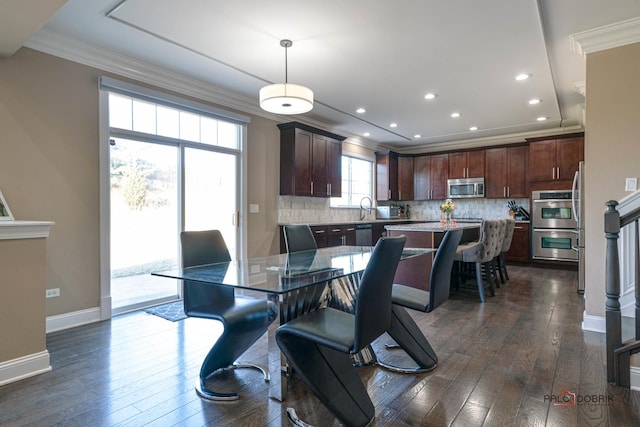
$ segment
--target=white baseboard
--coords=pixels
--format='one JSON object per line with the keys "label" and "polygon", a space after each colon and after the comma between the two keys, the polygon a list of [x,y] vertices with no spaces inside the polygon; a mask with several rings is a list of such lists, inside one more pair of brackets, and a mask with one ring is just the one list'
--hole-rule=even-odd
{"label": "white baseboard", "polygon": [[606,333],[606,324],[605,317],[599,316],[587,315],[585,310],[583,314],[582,330],[595,332],[602,333]]}
{"label": "white baseboard", "polygon": [[58,331],[101,321],[101,311],[100,307],[87,309],[53,316],[46,317],[46,333]]}
{"label": "white baseboard", "polygon": [[39,353],[35,353],[30,355],[0,363],[0,386],[51,371],[49,352],[46,350]]}

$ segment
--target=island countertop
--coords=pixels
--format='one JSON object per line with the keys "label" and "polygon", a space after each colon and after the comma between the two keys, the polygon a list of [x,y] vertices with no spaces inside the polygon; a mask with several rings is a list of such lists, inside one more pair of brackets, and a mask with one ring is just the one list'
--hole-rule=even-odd
{"label": "island countertop", "polygon": [[430,222],[412,224],[408,224],[386,225],[385,228],[388,231],[414,231],[433,232],[431,233],[440,232],[445,232],[448,230],[463,229],[461,230],[470,229],[479,229],[481,224],[480,222],[458,222],[455,226],[445,227],[438,221]]}

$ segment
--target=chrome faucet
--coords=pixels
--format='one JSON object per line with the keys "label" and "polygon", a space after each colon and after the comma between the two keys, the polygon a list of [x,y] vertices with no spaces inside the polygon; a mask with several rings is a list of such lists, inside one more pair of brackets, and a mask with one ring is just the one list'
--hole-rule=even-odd
{"label": "chrome faucet", "polygon": [[[365,216],[364,211],[366,210],[369,215],[371,214],[372,206],[372,200],[368,197],[366,196],[361,199],[360,204],[360,219],[361,221],[365,219]],[[368,200],[368,207],[364,207],[362,203],[366,200]]]}

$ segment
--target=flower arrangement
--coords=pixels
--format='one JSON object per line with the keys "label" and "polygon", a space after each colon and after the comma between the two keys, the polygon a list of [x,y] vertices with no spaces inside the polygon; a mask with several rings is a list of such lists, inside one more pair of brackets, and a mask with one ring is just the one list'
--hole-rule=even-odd
{"label": "flower arrangement", "polygon": [[452,200],[453,199],[446,199],[444,203],[440,206],[442,212],[450,214],[455,208],[456,207]]}

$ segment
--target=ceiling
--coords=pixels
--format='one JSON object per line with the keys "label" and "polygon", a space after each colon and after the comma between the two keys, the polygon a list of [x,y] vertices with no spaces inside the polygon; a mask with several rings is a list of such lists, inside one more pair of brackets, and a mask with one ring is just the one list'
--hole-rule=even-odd
{"label": "ceiling", "polygon": [[[60,9],[47,20],[33,15],[31,39],[25,45],[36,48],[47,40],[69,41],[68,46],[88,45],[166,69],[236,94],[255,113],[261,86],[285,81],[284,51],[279,40],[292,39],[293,45],[288,51],[288,81],[313,89],[316,103],[312,112],[296,116],[275,116],[265,112],[259,114],[284,122],[294,120],[320,126],[366,146],[391,148],[401,151],[424,151],[457,143],[520,140],[527,136],[583,130],[585,59],[571,48],[570,35],[640,16],[640,0],[456,0],[345,1],[241,0],[218,2],[210,0],[72,0],[55,2]],[[1,6],[4,17],[14,15],[23,21],[30,16],[17,8],[26,0],[8,0]],[[0,38],[26,27],[5,22]],[[529,73],[529,80],[515,81],[516,74]],[[13,42],[15,50],[29,38],[22,37]],[[438,96],[429,102],[424,97],[430,91]],[[542,101],[536,105],[527,104],[533,97]],[[358,114],[356,108],[366,108],[366,113]],[[11,56],[11,48],[0,52]],[[457,119],[450,116],[455,112],[462,114]]]}

